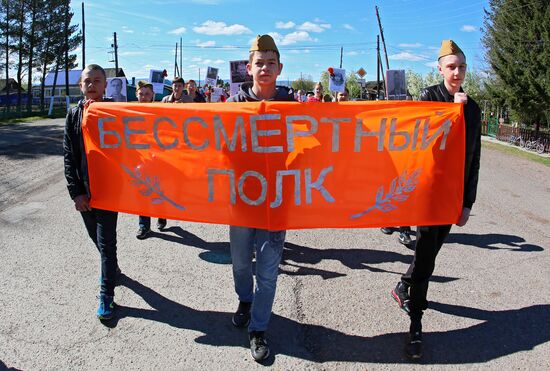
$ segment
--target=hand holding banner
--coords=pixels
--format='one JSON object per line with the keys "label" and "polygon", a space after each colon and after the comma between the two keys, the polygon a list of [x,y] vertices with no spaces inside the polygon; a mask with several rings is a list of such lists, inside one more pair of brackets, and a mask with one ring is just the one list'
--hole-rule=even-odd
{"label": "hand holding banner", "polygon": [[336,103],[253,102],[249,103],[165,105],[161,104],[93,103],[85,112],[83,127],[90,177],[93,207],[165,218],[263,228],[272,230],[283,229],[341,227],[375,227],[391,225],[427,225],[456,223],[462,211],[464,158],[464,127],[462,105],[436,102],[354,102]]}

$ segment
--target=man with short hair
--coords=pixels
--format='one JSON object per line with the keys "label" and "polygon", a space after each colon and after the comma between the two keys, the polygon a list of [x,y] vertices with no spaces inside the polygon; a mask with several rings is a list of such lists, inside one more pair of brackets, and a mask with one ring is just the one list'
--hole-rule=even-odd
{"label": "man with short hair", "polygon": [[[481,111],[476,102],[463,91],[461,86],[464,80],[466,72],[466,56],[453,40],[444,40],[439,51],[438,69],[444,79],[442,83],[426,88],[421,92],[420,100],[426,101],[449,102],[460,103],[464,105],[465,139],[465,155],[463,209],[457,225],[464,226],[468,221],[471,209],[476,197],[480,163],[481,133]],[[406,347],[406,354],[413,359],[418,359],[422,357],[422,326],[421,321],[423,312],[428,306],[427,298],[428,284],[434,270],[436,257],[451,229],[451,225],[439,225],[435,226],[418,226],[416,239],[414,260],[391,294],[402,309],[406,311],[410,317],[409,341]]]}
{"label": "man with short hair", "polygon": [[[251,354],[256,361],[261,361],[269,357],[269,349],[265,335],[271,315],[276,288],[279,265],[281,260],[286,231],[273,231],[257,228],[230,226],[230,245],[232,260],[235,289],[239,299],[239,306],[231,321],[235,327],[248,327]],[[280,61],[280,54],[272,37],[268,35],[261,35],[254,40],[250,49],[249,60],[247,67],[248,74],[252,76],[254,82],[246,82],[241,85],[239,93],[228,100],[230,102],[280,101],[294,101],[294,95],[288,88],[276,85],[276,80],[282,71],[283,65]],[[256,260],[256,287],[254,290],[253,259],[254,251]]]}
{"label": "man with short hair", "polygon": [[162,98],[161,103],[191,103],[193,102],[192,98],[185,94],[184,89],[185,83],[183,78],[179,77],[175,77],[172,82],[172,86],[173,92],[169,95]]}
{"label": "man with short hair", "polygon": [[113,92],[110,98],[115,102],[125,102],[127,101],[127,97],[122,92],[123,83],[121,79],[119,78],[112,78],[110,82],[111,88],[112,86]]}
{"label": "man with short hair", "polygon": [[68,190],[74,202],[75,209],[80,212],[85,224],[88,233],[100,253],[101,268],[99,304],[96,315],[101,320],[108,320],[113,318],[115,309],[114,296],[115,280],[120,273],[117,260],[117,237],[116,232],[118,212],[93,208],[89,204],[91,197],[89,181],[87,160],[83,143],[82,122],[84,107],[91,103],[104,101],[103,96],[106,86],[106,77],[104,69],[98,65],[90,64],[82,71],[79,84],[84,97],[79,103],[68,112],[66,120],[63,145],[65,174]]}

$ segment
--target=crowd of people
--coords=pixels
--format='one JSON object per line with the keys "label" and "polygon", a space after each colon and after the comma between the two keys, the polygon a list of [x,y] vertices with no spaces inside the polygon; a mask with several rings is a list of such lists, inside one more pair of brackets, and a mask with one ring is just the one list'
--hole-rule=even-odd
{"label": "crowd of people", "polygon": [[[116,305],[114,301],[116,280],[121,274],[117,258],[117,212],[91,208],[87,161],[84,151],[81,126],[84,107],[92,102],[112,101],[103,97],[106,86],[105,70],[97,65],[89,65],[81,72],[80,87],[85,98],[67,114],[63,146],[64,150],[65,176],[68,184],[68,189],[76,210],[80,212],[89,235],[99,252],[101,264],[99,305],[96,314],[101,321],[108,321],[116,316]],[[229,226],[229,234],[234,286],[238,301],[237,309],[232,317],[234,327],[248,328],[251,356],[258,362],[265,360],[270,354],[266,333],[272,312],[286,231],[282,230],[275,231],[256,228]],[[460,103],[464,104],[466,139],[463,211],[457,226],[465,225],[476,197],[480,154],[480,108],[461,88],[466,69],[466,56],[452,40],[444,40],[439,52],[438,68],[444,79],[442,83],[429,87],[422,91],[421,100]],[[405,350],[411,359],[419,359],[422,355],[422,316],[428,305],[427,296],[428,284],[434,270],[436,257],[451,229],[451,225],[417,226],[413,261],[391,294],[410,319],[409,335]],[[318,83],[310,96],[299,90],[295,93],[287,87],[277,86],[276,81],[282,70],[281,56],[273,38],[267,34],[255,38],[250,49],[247,70],[253,81],[242,83],[239,93],[229,98],[227,102],[282,101],[321,102],[333,100],[330,96],[324,95],[322,83]],[[172,80],[172,93],[161,100],[165,103],[207,102],[208,98],[198,91],[195,81],[189,80],[186,85],[182,77]],[[154,101],[153,84],[140,80],[137,89],[138,103],[149,103]],[[144,239],[150,232],[150,217],[140,216],[137,238]],[[350,93],[346,90],[336,96],[336,100],[340,102],[348,100]],[[166,219],[159,219],[157,225],[162,230],[167,224]],[[255,258],[255,280],[253,266]]]}

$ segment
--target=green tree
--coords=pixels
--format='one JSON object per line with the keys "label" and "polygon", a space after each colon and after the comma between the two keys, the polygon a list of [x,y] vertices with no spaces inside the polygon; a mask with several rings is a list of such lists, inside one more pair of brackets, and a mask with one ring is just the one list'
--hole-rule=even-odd
{"label": "green tree", "polygon": [[323,87],[323,94],[325,94],[330,93],[328,89],[329,83],[329,74],[326,70],[322,72],[319,81],[321,83]]}
{"label": "green tree", "polygon": [[419,73],[417,73],[409,69],[406,73],[407,88],[409,93],[413,98],[414,100],[418,100],[420,95],[420,91],[426,86],[423,76]]}
{"label": "green tree", "polygon": [[349,97],[350,99],[355,98],[361,98],[361,91],[362,89],[358,81],[358,77],[357,76],[354,72],[351,72],[347,75],[346,80],[346,88],[348,89],[349,93]]}
{"label": "green tree", "polygon": [[313,90],[315,83],[311,78],[311,76],[304,76],[306,77],[301,76],[300,79],[294,80],[291,85],[294,91],[295,90],[296,91],[301,89],[305,92]]}
{"label": "green tree", "polygon": [[430,86],[438,84],[442,82],[443,78],[441,74],[436,69],[432,69],[426,76],[424,80],[425,86]]}
{"label": "green tree", "polygon": [[474,70],[472,71],[467,71],[464,82],[463,82],[462,86],[465,92],[470,96],[477,102],[479,103],[490,98],[487,92],[485,81],[485,77],[479,72]]}
{"label": "green tree", "polygon": [[549,67],[550,55],[550,7],[547,0],[489,0],[489,9],[485,11],[485,17],[482,41],[486,48],[486,58],[496,78],[493,82],[500,90],[499,94],[520,120],[530,124],[546,121],[550,127],[550,71]]}

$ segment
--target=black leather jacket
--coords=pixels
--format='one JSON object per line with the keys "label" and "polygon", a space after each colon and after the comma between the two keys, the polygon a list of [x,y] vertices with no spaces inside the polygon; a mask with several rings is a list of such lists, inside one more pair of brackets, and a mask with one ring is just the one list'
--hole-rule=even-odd
{"label": "black leather jacket", "polygon": [[[464,112],[466,128],[466,149],[464,177],[464,188],[463,207],[471,208],[476,199],[477,187],[479,176],[480,161],[481,141],[481,111],[477,103],[469,96],[468,101],[464,106]],[[420,100],[425,101],[454,102],[454,96],[450,95],[443,82],[442,83],[428,87],[422,90],[420,96]],[[461,87],[460,92],[464,92]]]}
{"label": "black leather jacket", "polygon": [[[76,107],[71,108],[66,117],[63,145],[64,159],[64,170],[67,183],[67,188],[72,199],[80,195],[86,195],[91,198],[89,186],[89,181],[87,161],[85,151],[81,126],[84,107],[84,100],[81,100]],[[112,101],[109,98],[102,101]]]}

